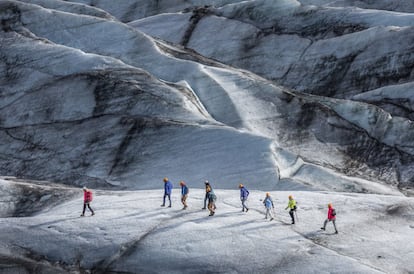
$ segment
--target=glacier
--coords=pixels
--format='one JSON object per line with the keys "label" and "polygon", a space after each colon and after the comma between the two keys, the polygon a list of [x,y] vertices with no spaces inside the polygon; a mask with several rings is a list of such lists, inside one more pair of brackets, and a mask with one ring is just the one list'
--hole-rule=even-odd
{"label": "glacier", "polygon": [[[2,231],[0,273],[199,273],[212,272],[235,273],[332,273],[335,268],[340,273],[411,273],[414,169],[413,99],[414,57],[414,5],[405,1],[251,0],[190,0],[149,1],[137,0],[112,1],[106,0],[0,0],[0,194]],[[177,185],[181,179],[191,186],[189,213],[175,207],[169,211],[160,209],[162,179],[165,175]],[[201,208],[203,181],[212,181],[219,196],[217,218],[207,218]],[[338,223],[341,233],[337,236],[318,232],[328,202],[333,202],[341,214]],[[96,217],[79,219],[82,185],[96,190]],[[281,205],[292,192],[299,199],[300,221],[294,228],[287,224],[288,216]],[[278,202],[276,222],[263,222],[261,198],[269,190]],[[251,189],[252,212],[245,216],[239,212],[237,186],[241,182]],[[178,191],[174,189],[174,205],[179,204]]]}

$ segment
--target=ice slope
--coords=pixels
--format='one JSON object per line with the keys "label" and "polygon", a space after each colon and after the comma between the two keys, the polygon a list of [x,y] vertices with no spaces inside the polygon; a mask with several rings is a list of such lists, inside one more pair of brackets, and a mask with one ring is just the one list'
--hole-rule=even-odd
{"label": "ice slope", "polygon": [[[190,193],[187,210],[182,210],[179,198],[178,182],[174,181],[173,208],[161,208],[162,196],[162,181],[158,189],[138,191],[95,191],[92,206],[96,213],[94,217],[79,217],[82,209],[82,190],[56,186],[51,187],[44,181],[42,187],[34,183],[2,178],[1,183],[14,188],[32,188],[32,192],[23,204],[40,206],[44,209],[23,217],[0,217],[1,230],[0,237],[0,273],[74,273],[90,271],[94,273],[201,273],[212,272],[235,273],[410,273],[413,269],[413,216],[414,203],[412,198],[383,195],[297,191],[293,192],[271,191],[275,206],[276,217],[274,221],[265,220],[262,200],[265,196],[265,191],[250,191],[248,203],[250,209],[248,213],[242,213],[238,190],[215,189],[218,198],[216,215],[210,218],[205,210],[201,210],[204,193],[200,183],[188,182]],[[332,203],[338,212],[337,219],[338,235],[334,234],[333,226],[329,223],[325,233],[319,230],[326,216],[327,203]],[[288,195],[293,195],[298,202],[297,223],[292,225],[286,208]],[[50,204],[47,198],[37,199],[33,198],[51,196],[60,193],[59,203]]]}
{"label": "ice slope", "polygon": [[[336,8],[300,5],[295,1],[247,1],[218,8],[194,8],[192,12],[163,14],[130,22],[129,24],[150,35],[169,41],[182,44],[204,55],[233,66],[243,68],[291,88],[309,93],[341,98],[348,98],[354,94],[387,85],[412,81],[412,58],[413,14],[372,9],[358,9],[346,7]],[[174,22],[174,27],[170,28],[170,22]]]}
{"label": "ice slope", "polygon": [[[382,108],[394,116],[407,117],[411,120],[413,120],[413,108],[414,102],[413,104],[414,96],[413,98],[414,83],[411,82],[404,84],[387,86],[356,95],[352,99],[354,100],[366,102],[380,106]],[[394,102],[399,102],[399,104],[395,104]]]}
{"label": "ice slope", "polygon": [[359,1],[351,0],[300,0],[301,3],[307,5],[329,6],[338,7],[344,7],[353,6],[366,9],[375,9],[395,11],[408,12],[414,12],[414,3],[409,1],[399,0],[394,1],[382,0],[373,1],[367,0],[357,0]]}
{"label": "ice slope", "polygon": [[[317,183],[308,176],[294,177],[302,172],[311,169],[326,170],[327,174],[343,173],[354,189],[362,190],[357,177],[380,182],[379,191],[384,183],[405,187],[411,184],[412,144],[409,120],[397,119],[388,130],[389,123],[381,123],[387,114],[370,105],[313,96],[291,91],[247,71],[232,68],[187,50],[152,38],[133,28],[115,20],[47,9],[17,1],[1,1],[5,11],[2,50],[4,62],[1,83],[5,92],[2,116],[3,160],[2,173],[41,179],[52,179],[72,184],[82,184],[86,180],[93,186],[146,188],[151,184],[150,179],[159,176],[185,177],[197,181],[213,176],[228,187],[241,178],[250,181],[260,182],[270,188],[283,186],[277,184],[280,178],[316,188],[329,186],[330,179]],[[359,122],[359,114],[373,114],[368,121]],[[252,171],[251,162],[263,163],[259,171]],[[215,142],[204,143],[211,135]],[[225,154],[221,152],[224,147],[229,148]],[[199,170],[204,170],[204,175],[198,175]],[[283,172],[291,177],[279,176]],[[385,137],[380,132],[388,132]],[[199,159],[191,159],[195,154]]]}

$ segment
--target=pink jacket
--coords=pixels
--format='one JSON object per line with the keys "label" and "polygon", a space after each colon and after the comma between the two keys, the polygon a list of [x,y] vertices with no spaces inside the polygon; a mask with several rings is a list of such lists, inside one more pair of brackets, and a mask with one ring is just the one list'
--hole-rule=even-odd
{"label": "pink jacket", "polygon": [[91,202],[92,200],[92,191],[88,190],[84,191],[84,202],[87,203]]}
{"label": "pink jacket", "polygon": [[332,207],[328,208],[328,219],[331,220],[335,219],[337,217],[333,215],[332,216],[332,212],[335,210],[333,209],[335,208]]}

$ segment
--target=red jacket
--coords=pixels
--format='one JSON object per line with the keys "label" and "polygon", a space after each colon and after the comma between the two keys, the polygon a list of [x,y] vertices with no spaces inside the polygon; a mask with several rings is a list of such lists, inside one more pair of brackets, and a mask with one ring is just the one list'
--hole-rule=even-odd
{"label": "red jacket", "polygon": [[328,208],[328,219],[331,220],[335,219],[337,217],[333,215],[332,216],[332,212],[335,210],[333,209],[335,208],[332,207]]}
{"label": "red jacket", "polygon": [[87,190],[85,191],[84,192],[84,202],[87,203],[92,201],[92,191],[88,190]]}

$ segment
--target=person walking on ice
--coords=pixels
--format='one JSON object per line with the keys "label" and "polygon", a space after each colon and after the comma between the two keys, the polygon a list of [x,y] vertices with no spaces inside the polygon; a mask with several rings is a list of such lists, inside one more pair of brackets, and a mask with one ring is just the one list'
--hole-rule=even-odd
{"label": "person walking on ice", "polygon": [[169,200],[169,207],[171,207],[171,194],[173,186],[171,182],[169,181],[167,177],[166,177],[163,179],[164,183],[164,191],[163,204],[160,206],[164,207],[165,206],[165,202],[167,196]]}
{"label": "person walking on ice", "polygon": [[263,203],[266,209],[265,219],[267,219],[269,215],[271,221],[273,220],[275,216],[272,216],[272,210],[274,210],[274,206],[273,201],[271,197],[269,192],[266,193],[266,197],[263,202]]}
{"label": "person walking on ice", "polygon": [[248,199],[249,191],[242,185],[244,184],[239,184],[240,192],[240,199],[242,203],[242,212],[246,211],[247,213],[249,209],[246,205],[247,199]]}
{"label": "person walking on ice", "polygon": [[85,211],[87,206],[88,208],[91,212],[92,213],[91,216],[95,215],[93,210],[90,206],[91,201],[92,203],[93,196],[92,191],[89,189],[85,187],[83,187],[84,199],[83,210],[81,215],[80,215],[81,217],[85,216]]}
{"label": "person walking on ice", "polygon": [[183,206],[183,210],[184,210],[188,207],[186,202],[187,196],[188,198],[189,189],[184,181],[180,181],[181,191],[181,201],[184,207]]}
{"label": "person walking on ice", "polygon": [[338,231],[336,225],[336,211],[333,207],[331,203],[329,203],[328,206],[328,213],[327,218],[324,222],[323,228],[322,226],[321,229],[324,230],[325,230],[328,222],[332,222],[335,230],[335,234],[338,234]]}
{"label": "person walking on ice", "polygon": [[216,206],[215,204],[216,200],[216,195],[215,195],[213,190],[211,189],[209,189],[208,194],[208,208],[210,212],[209,216],[213,216],[215,214]]}
{"label": "person walking on ice", "polygon": [[208,196],[211,189],[212,191],[212,188],[208,180],[206,180],[205,183],[205,190],[204,205],[202,209],[204,209],[202,210],[206,209],[207,202],[208,200]]}
{"label": "person walking on ice", "polygon": [[296,205],[296,201],[294,200],[292,195],[289,195],[289,201],[287,207],[286,206],[285,210],[290,209],[289,212],[290,218],[291,216],[292,224],[295,224],[295,221],[294,214],[297,208]]}

